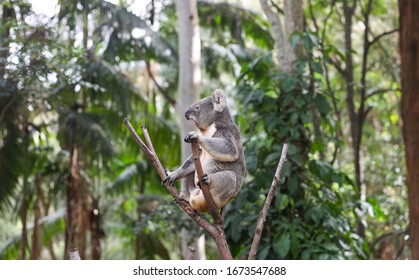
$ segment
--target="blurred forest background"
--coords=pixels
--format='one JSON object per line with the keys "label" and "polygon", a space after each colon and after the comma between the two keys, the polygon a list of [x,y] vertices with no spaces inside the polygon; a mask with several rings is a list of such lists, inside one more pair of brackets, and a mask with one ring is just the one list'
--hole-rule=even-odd
{"label": "blurred forest background", "polygon": [[226,209],[225,227],[233,258],[245,258],[248,253],[259,212],[271,183],[283,143],[290,143],[288,161],[281,176],[282,182],[270,209],[257,259],[410,259],[415,251],[409,231],[409,206],[401,111],[401,72],[399,42],[399,30],[402,11],[397,0],[262,0],[258,1],[84,0],[30,1],[24,0],[1,0],[0,10],[0,259],[64,259],[68,248],[78,247],[82,259],[184,259],[187,245],[196,242],[199,258],[218,259],[219,255],[212,241],[181,211],[161,184],[159,177],[121,122],[126,115],[139,132],[141,124],[146,124],[157,154],[165,167],[171,170],[180,164],[184,153],[191,153],[181,143],[186,130],[181,115],[190,102],[211,93],[216,88],[222,88],[228,95],[234,118],[242,133],[248,172],[244,186],[238,196]]}

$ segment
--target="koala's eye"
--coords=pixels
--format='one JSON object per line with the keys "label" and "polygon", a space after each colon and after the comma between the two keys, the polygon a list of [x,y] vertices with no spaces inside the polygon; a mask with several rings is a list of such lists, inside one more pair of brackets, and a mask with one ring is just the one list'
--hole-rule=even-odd
{"label": "koala's eye", "polygon": [[199,108],[199,105],[196,105],[195,109],[198,110],[199,110],[200,106]]}

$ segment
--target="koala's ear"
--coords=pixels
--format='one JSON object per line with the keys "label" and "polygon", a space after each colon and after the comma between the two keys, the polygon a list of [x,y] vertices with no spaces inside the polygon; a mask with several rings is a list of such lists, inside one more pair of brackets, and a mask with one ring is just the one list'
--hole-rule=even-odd
{"label": "koala's ear", "polygon": [[213,93],[212,96],[212,100],[215,112],[216,111],[222,112],[224,108],[228,107],[227,106],[227,102],[225,93],[220,89],[216,89]]}

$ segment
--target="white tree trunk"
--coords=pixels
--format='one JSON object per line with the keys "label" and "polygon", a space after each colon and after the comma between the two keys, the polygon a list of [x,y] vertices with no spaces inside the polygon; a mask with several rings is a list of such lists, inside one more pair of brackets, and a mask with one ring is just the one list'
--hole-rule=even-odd
{"label": "white tree trunk", "polygon": [[[179,70],[178,99],[176,107],[179,123],[181,140],[189,132],[195,129],[185,120],[184,112],[188,106],[198,100],[200,95],[201,75],[200,67],[201,53],[201,48],[197,4],[197,0],[176,0],[176,8],[178,19]],[[182,160],[185,160],[191,153],[191,145],[182,141]]]}
{"label": "white tree trunk", "polygon": [[277,0],[267,1],[269,0],[260,0],[260,3],[265,14],[272,27],[272,35],[275,42],[276,53],[276,57],[280,69],[287,74],[291,74],[294,70],[293,64],[298,56],[289,43],[290,36],[295,32],[303,32],[303,18],[304,20],[303,0],[284,0],[284,25],[278,15],[278,13],[274,11],[268,2],[272,2],[276,4],[276,6],[280,6]]}
{"label": "white tree trunk", "polygon": [[[200,66],[201,54],[201,47],[197,6],[197,0],[176,0],[176,9],[178,20],[178,37],[179,59],[179,71],[178,94],[178,99],[176,107],[180,131],[181,145],[181,157],[183,161],[191,155],[191,145],[184,142],[183,139],[186,134],[195,129],[192,125],[187,122],[185,118],[184,113],[187,107],[198,100],[200,96],[201,76]],[[189,247],[191,243],[195,250],[194,259],[205,259],[205,242],[204,235],[200,238],[195,240],[191,240],[191,235],[186,228],[181,230],[182,240],[182,248],[184,259],[189,255]]]}

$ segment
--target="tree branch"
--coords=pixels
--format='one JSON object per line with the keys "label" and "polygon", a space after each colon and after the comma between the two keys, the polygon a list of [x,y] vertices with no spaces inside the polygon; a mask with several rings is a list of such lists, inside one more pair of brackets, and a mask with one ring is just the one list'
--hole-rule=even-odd
{"label": "tree branch", "polygon": [[378,89],[373,91],[366,95],[365,99],[367,99],[379,94],[381,94],[391,91],[400,91],[400,89],[398,88],[385,88],[381,89]]}
{"label": "tree branch", "polygon": [[288,150],[288,144],[284,144],[283,147],[280,159],[267,197],[265,201],[264,205],[259,215],[255,232],[248,258],[250,260],[255,260],[256,258],[257,252],[262,234],[268,211],[270,205],[272,201],[276,191],[278,185],[280,180],[280,175],[282,171],[284,163],[285,163]]}
{"label": "tree branch", "polygon": [[341,61],[335,56],[331,56],[329,59],[332,64],[335,68],[341,75],[345,77],[346,73],[344,69],[341,67],[340,63]]}
{"label": "tree branch", "polygon": [[220,225],[224,228],[223,223],[224,225],[223,219],[218,211],[216,206],[209,191],[209,188],[207,184],[203,182],[202,178],[204,174],[203,171],[201,163],[199,157],[199,147],[198,142],[199,141],[195,140],[191,142],[192,151],[194,160],[195,168],[195,170],[200,182],[200,186],[204,196],[207,207],[213,218],[216,225]]}
{"label": "tree branch", "polygon": [[398,28],[396,29],[395,29],[385,32],[382,33],[373,38],[370,42],[370,46],[371,46],[379,41],[382,37],[393,34],[393,33],[398,32],[401,30]]}
{"label": "tree branch", "polygon": [[176,100],[170,95],[168,91],[163,88],[157,81],[154,76],[151,70],[150,63],[146,58],[143,52],[139,46],[137,45],[133,46],[139,55],[144,61],[146,65],[147,72],[149,76],[152,80],[157,88],[163,95],[166,99],[172,106],[176,106]]}

